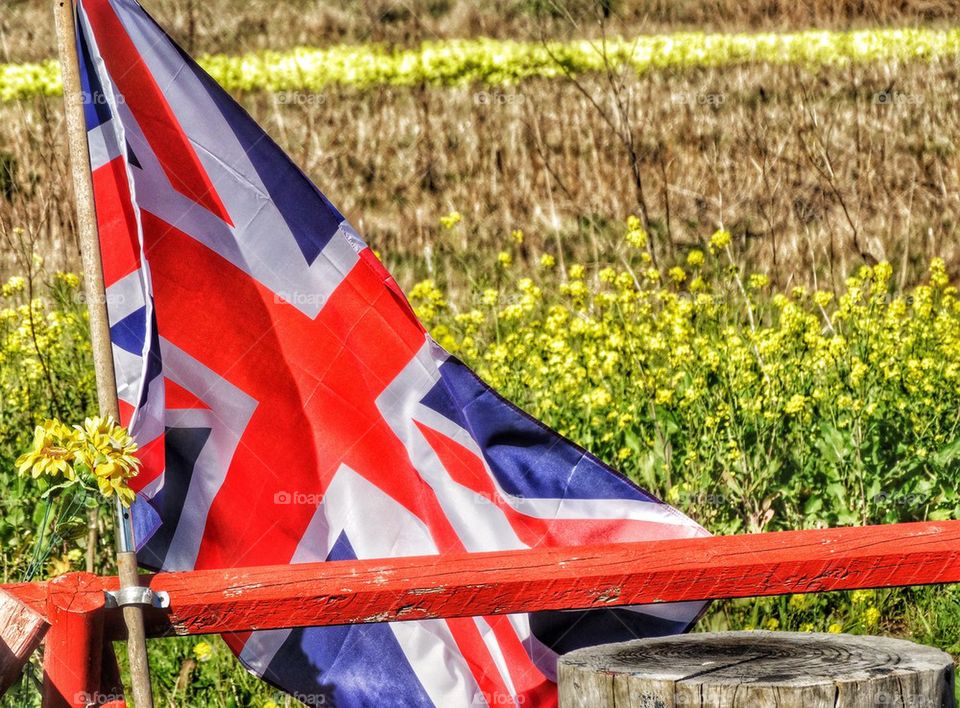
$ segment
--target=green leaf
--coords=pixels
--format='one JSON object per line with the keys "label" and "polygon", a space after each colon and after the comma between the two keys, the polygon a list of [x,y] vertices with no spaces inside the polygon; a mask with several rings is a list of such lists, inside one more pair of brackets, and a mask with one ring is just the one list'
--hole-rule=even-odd
{"label": "green leaf", "polygon": [[815,445],[824,460],[833,465],[842,465],[853,448],[848,432],[843,432],[825,423],[820,426],[821,437],[816,441]]}
{"label": "green leaf", "polygon": [[937,465],[945,468],[960,457],[960,436],[944,446],[938,451],[931,456],[931,460]]}
{"label": "green leaf", "polygon": [[827,495],[841,503],[845,503],[847,498],[847,492],[845,487],[838,482],[834,482],[827,485],[824,490]]}
{"label": "green leaf", "polygon": [[819,496],[809,497],[804,505],[804,514],[808,516],[816,514],[823,508],[823,499]]}
{"label": "green leaf", "polygon": [[53,486],[44,491],[40,496],[41,499],[49,499],[56,491],[69,489],[79,483],[75,480],[67,481]]}
{"label": "green leaf", "polygon": [[851,510],[841,510],[837,515],[837,521],[842,525],[847,526],[856,524],[859,520],[859,517]]}
{"label": "green leaf", "polygon": [[741,497],[743,496],[743,490],[742,486],[733,474],[724,475],[724,481],[727,486],[736,494]]}
{"label": "green leaf", "polygon": [[82,537],[87,533],[87,526],[85,522],[79,519],[69,519],[56,525],[56,532],[63,540],[70,540]]}

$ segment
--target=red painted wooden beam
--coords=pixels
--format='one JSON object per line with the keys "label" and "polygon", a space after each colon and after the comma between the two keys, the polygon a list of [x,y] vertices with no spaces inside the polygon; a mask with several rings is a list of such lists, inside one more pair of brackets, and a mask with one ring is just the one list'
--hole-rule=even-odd
{"label": "red painted wooden beam", "polygon": [[[850,528],[799,531],[585,547],[339,562],[159,574],[144,577],[152,588],[169,592],[172,608],[149,612],[150,635],[213,633],[287,627],[421,619],[555,609],[611,607],[619,605],[960,582],[960,520]],[[1,589],[34,609],[46,605],[47,584],[5,586]],[[83,585],[85,593],[98,594],[118,586],[114,577]],[[117,610],[105,610],[108,636],[122,637]]]}
{"label": "red painted wooden beam", "polygon": [[[340,562],[157,574],[143,578],[154,590],[169,592],[171,607],[148,614],[151,635],[212,633],[294,627],[424,619],[543,610],[596,608],[622,605],[960,582],[960,520],[852,528],[801,531],[571,548]],[[103,681],[104,640],[122,637],[119,610],[105,610],[104,590],[116,589],[118,580],[74,572],[48,583],[0,586],[0,652],[19,646],[2,664],[8,669],[18,668],[48,627],[44,695],[45,705],[80,705],[92,697],[111,697],[112,680]]]}
{"label": "red painted wooden beam", "polygon": [[170,593],[171,609],[151,617],[152,633],[200,634],[260,629],[452,617],[540,610],[610,607],[629,604],[742,597],[863,588],[960,582],[960,520],[850,528],[798,531],[584,547],[324,563],[156,574],[150,581],[150,587]]}

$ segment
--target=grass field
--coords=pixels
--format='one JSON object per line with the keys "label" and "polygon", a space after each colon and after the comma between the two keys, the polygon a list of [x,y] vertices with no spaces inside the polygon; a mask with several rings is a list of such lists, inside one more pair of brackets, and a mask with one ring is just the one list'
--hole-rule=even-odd
{"label": "grass field", "polygon": [[[623,81],[634,101],[626,119],[606,113],[616,126],[629,126],[634,153],[579,88],[563,80],[534,79],[511,87],[331,89],[322,92],[242,93],[241,100],[358,226],[407,286],[430,269],[458,273],[450,259],[478,257],[477,246],[493,248],[512,228],[525,228],[532,243],[554,243],[575,258],[595,260],[597,239],[611,235],[610,223],[639,208],[638,182],[630,169],[635,159],[657,252],[674,255],[698,246],[721,223],[732,232],[748,261],[771,265],[771,276],[779,282],[839,284],[860,262],[892,261],[903,286],[913,281],[932,256],[944,257],[952,273],[957,266],[957,99],[950,87],[956,72],[954,60],[898,65],[894,83],[887,63],[818,69],[763,65],[667,71],[638,79],[628,74]],[[74,268],[76,259],[58,98],[35,98],[0,104],[0,188],[7,194],[6,225],[34,229],[52,268]],[[438,230],[438,217],[456,209],[468,218],[456,240]],[[595,98],[604,98],[604,82],[588,75],[580,83]],[[19,267],[6,252],[0,272],[14,274]]]}
{"label": "grass field", "polygon": [[[949,27],[957,12],[954,3],[948,0],[810,0],[765,2],[640,0],[601,2],[590,0],[493,0],[484,3],[467,0],[371,0],[360,4],[346,0],[207,0],[157,0],[145,6],[190,53],[231,53],[344,43],[383,42],[406,47],[427,40],[485,36],[513,40],[593,38],[601,36],[600,19],[625,36],[683,30],[743,31],[747,30],[854,29],[878,26],[907,27],[920,25]],[[0,63],[34,61],[53,57],[56,49],[49,6],[41,0],[6,0],[0,23]]]}
{"label": "grass field", "polygon": [[[318,94],[335,85],[358,89],[428,86],[450,87],[484,85],[493,89],[510,86],[535,78],[565,78],[613,70],[638,74],[755,64],[792,65],[812,69],[862,63],[956,60],[960,53],[960,30],[900,28],[847,31],[809,30],[800,32],[730,33],[676,32],[660,35],[640,35],[631,38],[609,37],[593,40],[522,42],[484,38],[429,41],[408,49],[378,44],[336,45],[324,48],[298,47],[285,51],[267,50],[236,55],[222,54],[199,56],[199,64],[222,86],[230,91],[283,93],[302,92]],[[0,65],[0,101],[15,101],[38,95],[58,96],[62,91],[58,62],[52,59],[41,62]]]}
{"label": "grass field", "polygon": [[[465,2],[458,0],[352,3],[158,0],[144,4],[194,52],[209,56],[236,97],[357,226],[396,276],[434,336],[513,400],[719,533],[958,517],[960,464],[960,242],[960,142],[956,10],[952,3],[876,0],[841,2]],[[78,260],[59,97],[29,90],[26,97],[0,103],[0,448],[0,552],[6,581],[21,577],[42,513],[29,484],[9,472],[37,420],[54,414],[75,421],[95,405],[84,316],[75,277]],[[515,58],[509,83],[489,72],[490,44],[461,44],[454,63],[397,62],[396,56],[422,57],[422,43],[484,37],[522,42],[536,54],[541,37],[555,42],[697,31],[728,34],[785,33],[874,30],[874,39],[893,27],[911,30],[900,36],[945,37],[942,50],[840,58],[851,37],[818,50],[808,38],[790,45],[821,60],[786,53],[730,59],[578,67],[574,77],[541,55],[535,72]],[[699,629],[753,628],[891,633],[960,652],[960,592],[950,588],[845,593],[717,603]],[[257,706],[286,701],[239,670],[221,641],[164,641],[151,646],[157,692],[165,705]],[[45,3],[9,0],[0,16],[0,63],[42,62],[54,54]],[[349,44],[369,59],[371,42],[382,52],[374,81],[323,80],[277,71],[293,47],[333,47],[341,63],[323,75],[349,76]],[[50,574],[82,566],[83,541],[62,541],[45,566]],[[37,697],[28,681],[4,705],[30,705]],[[109,559],[109,524],[104,518],[101,557]],[[414,80],[396,80],[397,66],[409,66]],[[485,47],[474,61],[463,48]]]}

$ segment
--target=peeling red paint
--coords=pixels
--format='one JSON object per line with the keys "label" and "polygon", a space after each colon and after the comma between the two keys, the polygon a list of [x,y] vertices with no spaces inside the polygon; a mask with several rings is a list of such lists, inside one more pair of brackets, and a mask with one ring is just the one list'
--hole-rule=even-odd
{"label": "peeling red paint", "polygon": [[[960,521],[772,533],[582,547],[322,563],[144,575],[151,588],[169,593],[171,608],[146,612],[149,636],[237,632],[266,629],[450,617],[811,592],[848,589],[960,582]],[[56,622],[48,637],[48,658],[54,671],[75,661],[87,668],[68,681],[88,682],[95,690],[101,664],[85,662],[84,657],[101,656],[95,642],[124,637],[119,610],[103,610],[103,591],[117,589],[118,580],[79,573],[63,576],[50,583],[0,586],[0,617],[9,611],[33,613],[33,620],[23,624],[24,635],[45,631],[48,621]],[[18,639],[0,632],[8,648]]]}

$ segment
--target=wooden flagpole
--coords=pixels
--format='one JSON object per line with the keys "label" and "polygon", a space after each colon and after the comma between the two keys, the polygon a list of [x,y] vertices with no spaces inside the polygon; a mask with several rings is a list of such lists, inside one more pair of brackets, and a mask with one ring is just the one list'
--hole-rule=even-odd
{"label": "wooden flagpole", "polygon": [[[101,415],[119,420],[119,408],[115,386],[115,376],[99,240],[94,201],[76,38],[76,21],[74,0],[53,0],[62,75],[65,114],[84,280],[89,315],[92,349],[97,381],[98,402]],[[125,604],[122,609],[127,632],[127,643],[134,703],[137,708],[152,708],[153,703],[142,608],[137,604]],[[117,501],[116,507],[117,519],[117,565],[121,589],[140,585],[130,512]]]}

